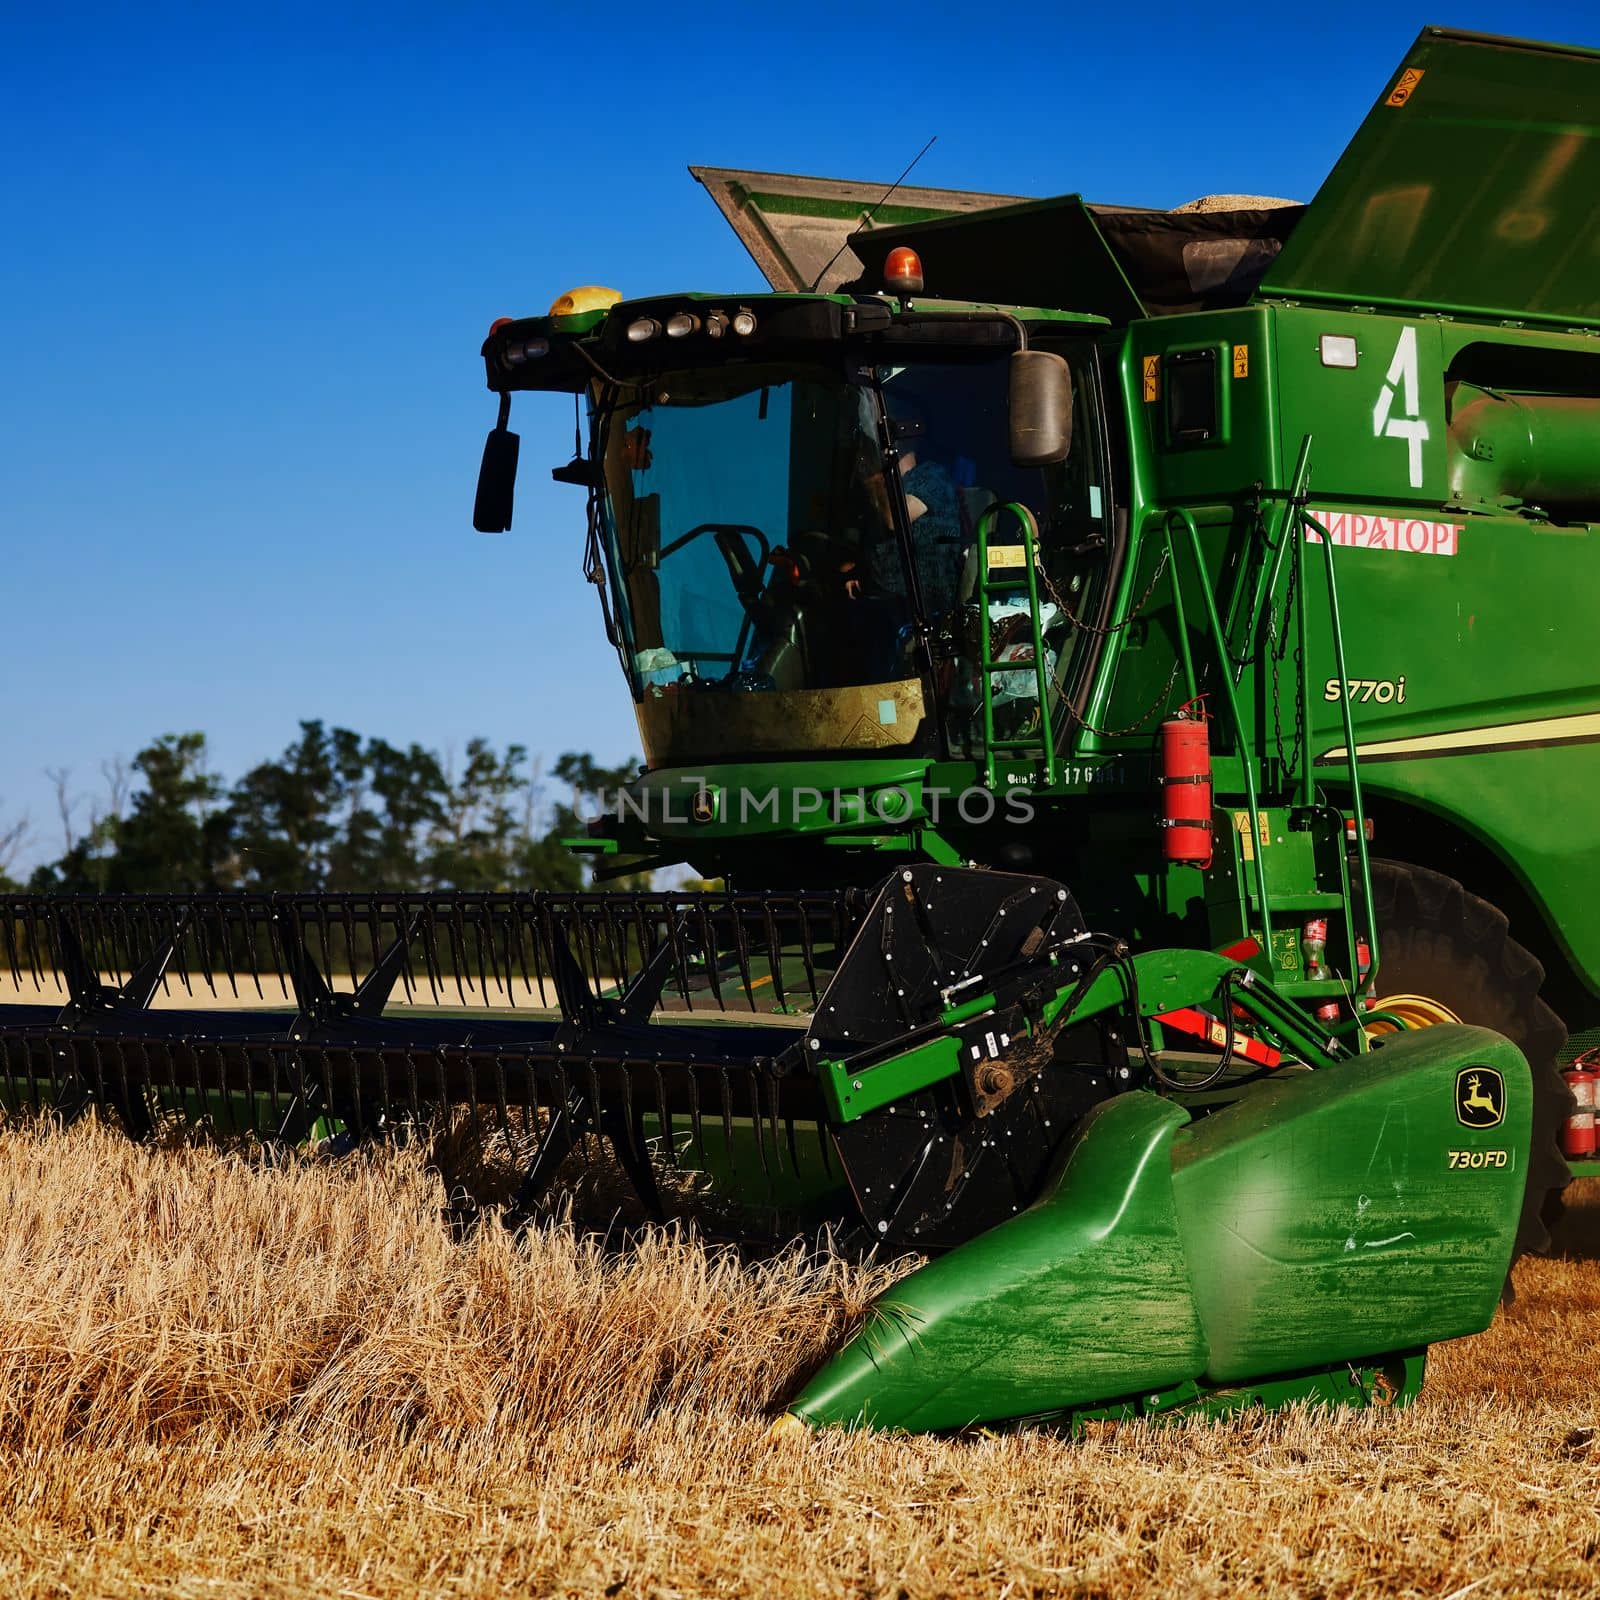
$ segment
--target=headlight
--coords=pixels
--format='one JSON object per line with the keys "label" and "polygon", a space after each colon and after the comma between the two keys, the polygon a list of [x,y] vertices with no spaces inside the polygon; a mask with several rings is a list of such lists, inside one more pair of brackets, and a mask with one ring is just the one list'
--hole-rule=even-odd
{"label": "headlight", "polygon": [[728,331],[729,319],[725,312],[718,310],[707,314],[705,321],[705,331],[708,337],[720,338]]}
{"label": "headlight", "polygon": [[661,331],[661,325],[654,318],[638,318],[628,325],[625,336],[629,342],[644,342],[657,336]]}
{"label": "headlight", "polygon": [[521,343],[508,345],[504,353],[504,359],[507,366],[514,367],[547,354],[549,350],[549,340],[544,338],[534,338]]}
{"label": "headlight", "polygon": [[755,315],[748,310],[740,310],[734,314],[731,324],[734,333],[740,336],[748,336],[755,331],[757,324]]}
{"label": "headlight", "polygon": [[680,338],[697,331],[700,326],[700,319],[690,312],[679,312],[669,318],[665,327],[666,335],[670,338]]}

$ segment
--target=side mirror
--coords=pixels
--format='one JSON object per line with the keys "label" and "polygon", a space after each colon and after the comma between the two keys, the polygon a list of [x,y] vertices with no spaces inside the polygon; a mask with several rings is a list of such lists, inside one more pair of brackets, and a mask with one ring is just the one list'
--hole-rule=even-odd
{"label": "side mirror", "polygon": [[509,531],[512,525],[515,483],[518,463],[520,440],[518,435],[507,430],[503,422],[487,435],[481,463],[473,515],[473,526],[479,532],[496,533]]}
{"label": "side mirror", "polygon": [[1054,353],[1028,349],[1015,351],[1010,358],[1008,399],[1010,452],[1013,463],[1020,467],[1037,467],[1064,461],[1070,453],[1072,440],[1073,395],[1070,369],[1064,357]]}

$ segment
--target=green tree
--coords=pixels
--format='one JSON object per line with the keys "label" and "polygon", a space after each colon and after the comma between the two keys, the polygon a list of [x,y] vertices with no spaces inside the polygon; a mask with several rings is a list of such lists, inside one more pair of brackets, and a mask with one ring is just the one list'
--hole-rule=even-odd
{"label": "green tree", "polygon": [[514,802],[525,783],[518,770],[528,756],[523,746],[513,744],[500,756],[484,738],[474,738],[467,743],[465,761],[458,777],[446,771],[441,820],[435,827],[428,862],[429,875],[437,885],[468,889],[493,890],[511,887],[513,855],[517,844],[518,822]]}
{"label": "green tree", "polygon": [[208,766],[206,737],[201,732],[163,735],[137,755],[132,766],[142,782],[125,817],[110,815],[98,821],[57,866],[58,887],[113,892],[181,891],[217,888],[229,854],[229,816],[220,806],[223,785]]}
{"label": "green tree", "polygon": [[326,887],[332,876],[334,850],[339,841],[339,817],[352,776],[350,765],[339,760],[338,740],[356,740],[355,782],[361,777],[358,737],[338,729],[331,738],[319,720],[302,721],[300,736],[277,761],[264,762],[251,769],[232,789],[229,806],[235,873],[240,884],[259,889],[301,889]]}

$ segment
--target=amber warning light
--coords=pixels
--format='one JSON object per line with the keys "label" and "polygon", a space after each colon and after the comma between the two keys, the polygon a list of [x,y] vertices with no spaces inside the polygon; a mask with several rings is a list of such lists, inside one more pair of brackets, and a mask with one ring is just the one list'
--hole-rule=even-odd
{"label": "amber warning light", "polygon": [[924,286],[923,267],[918,255],[912,248],[901,246],[890,250],[885,263],[884,278],[886,288],[902,295],[921,292]]}

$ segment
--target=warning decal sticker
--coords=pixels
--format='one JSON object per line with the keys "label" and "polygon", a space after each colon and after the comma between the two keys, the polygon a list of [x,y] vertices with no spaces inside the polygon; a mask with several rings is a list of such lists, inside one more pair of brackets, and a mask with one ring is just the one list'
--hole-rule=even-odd
{"label": "warning decal sticker", "polygon": [[1405,105],[1424,75],[1425,69],[1407,68],[1402,74],[1395,87],[1384,103],[1391,107],[1399,107]]}

